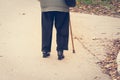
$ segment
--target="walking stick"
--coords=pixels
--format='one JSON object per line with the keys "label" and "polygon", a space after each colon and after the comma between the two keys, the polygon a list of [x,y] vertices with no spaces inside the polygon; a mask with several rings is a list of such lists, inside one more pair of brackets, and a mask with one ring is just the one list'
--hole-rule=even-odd
{"label": "walking stick", "polygon": [[71,40],[72,43],[73,53],[75,53],[74,43],[73,38],[72,27],[71,22],[71,18],[69,24],[70,28]]}

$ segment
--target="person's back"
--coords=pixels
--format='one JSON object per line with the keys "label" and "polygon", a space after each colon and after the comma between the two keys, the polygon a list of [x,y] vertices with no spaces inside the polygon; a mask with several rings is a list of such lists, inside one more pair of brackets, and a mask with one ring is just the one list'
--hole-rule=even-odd
{"label": "person's back", "polygon": [[55,11],[68,12],[69,11],[69,7],[66,5],[64,0],[40,0],[41,6],[42,13],[43,12],[51,11]]}

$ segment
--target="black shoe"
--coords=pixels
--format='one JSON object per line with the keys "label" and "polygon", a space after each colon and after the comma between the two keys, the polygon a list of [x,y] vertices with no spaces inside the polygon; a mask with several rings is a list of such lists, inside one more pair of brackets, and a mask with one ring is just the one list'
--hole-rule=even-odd
{"label": "black shoe", "polygon": [[63,51],[58,51],[58,60],[60,60],[64,59]]}
{"label": "black shoe", "polygon": [[43,58],[46,58],[50,56],[50,52],[43,52]]}

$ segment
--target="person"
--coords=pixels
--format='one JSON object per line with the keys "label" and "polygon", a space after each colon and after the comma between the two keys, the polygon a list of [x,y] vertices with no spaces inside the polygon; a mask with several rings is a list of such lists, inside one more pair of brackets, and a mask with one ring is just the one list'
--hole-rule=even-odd
{"label": "person", "polygon": [[46,58],[50,56],[51,49],[52,35],[53,26],[54,24],[57,32],[56,33],[56,39],[57,37],[56,41],[57,45],[56,51],[57,49],[58,60],[60,60],[64,59],[64,50],[68,50],[69,29],[69,8],[66,4],[64,0],[40,0],[41,10],[42,31],[42,48],[43,58]]}

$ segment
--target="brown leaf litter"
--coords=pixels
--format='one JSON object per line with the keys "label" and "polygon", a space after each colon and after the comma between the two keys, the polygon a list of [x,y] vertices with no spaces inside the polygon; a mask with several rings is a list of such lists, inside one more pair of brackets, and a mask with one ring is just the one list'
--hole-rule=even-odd
{"label": "brown leaf litter", "polygon": [[103,73],[107,74],[114,80],[120,80],[120,76],[117,71],[117,66],[116,59],[118,54],[120,50],[120,39],[117,39],[109,41],[109,44],[106,45],[106,54],[107,54],[106,58],[102,61],[98,62],[98,63],[101,67],[103,71]]}

